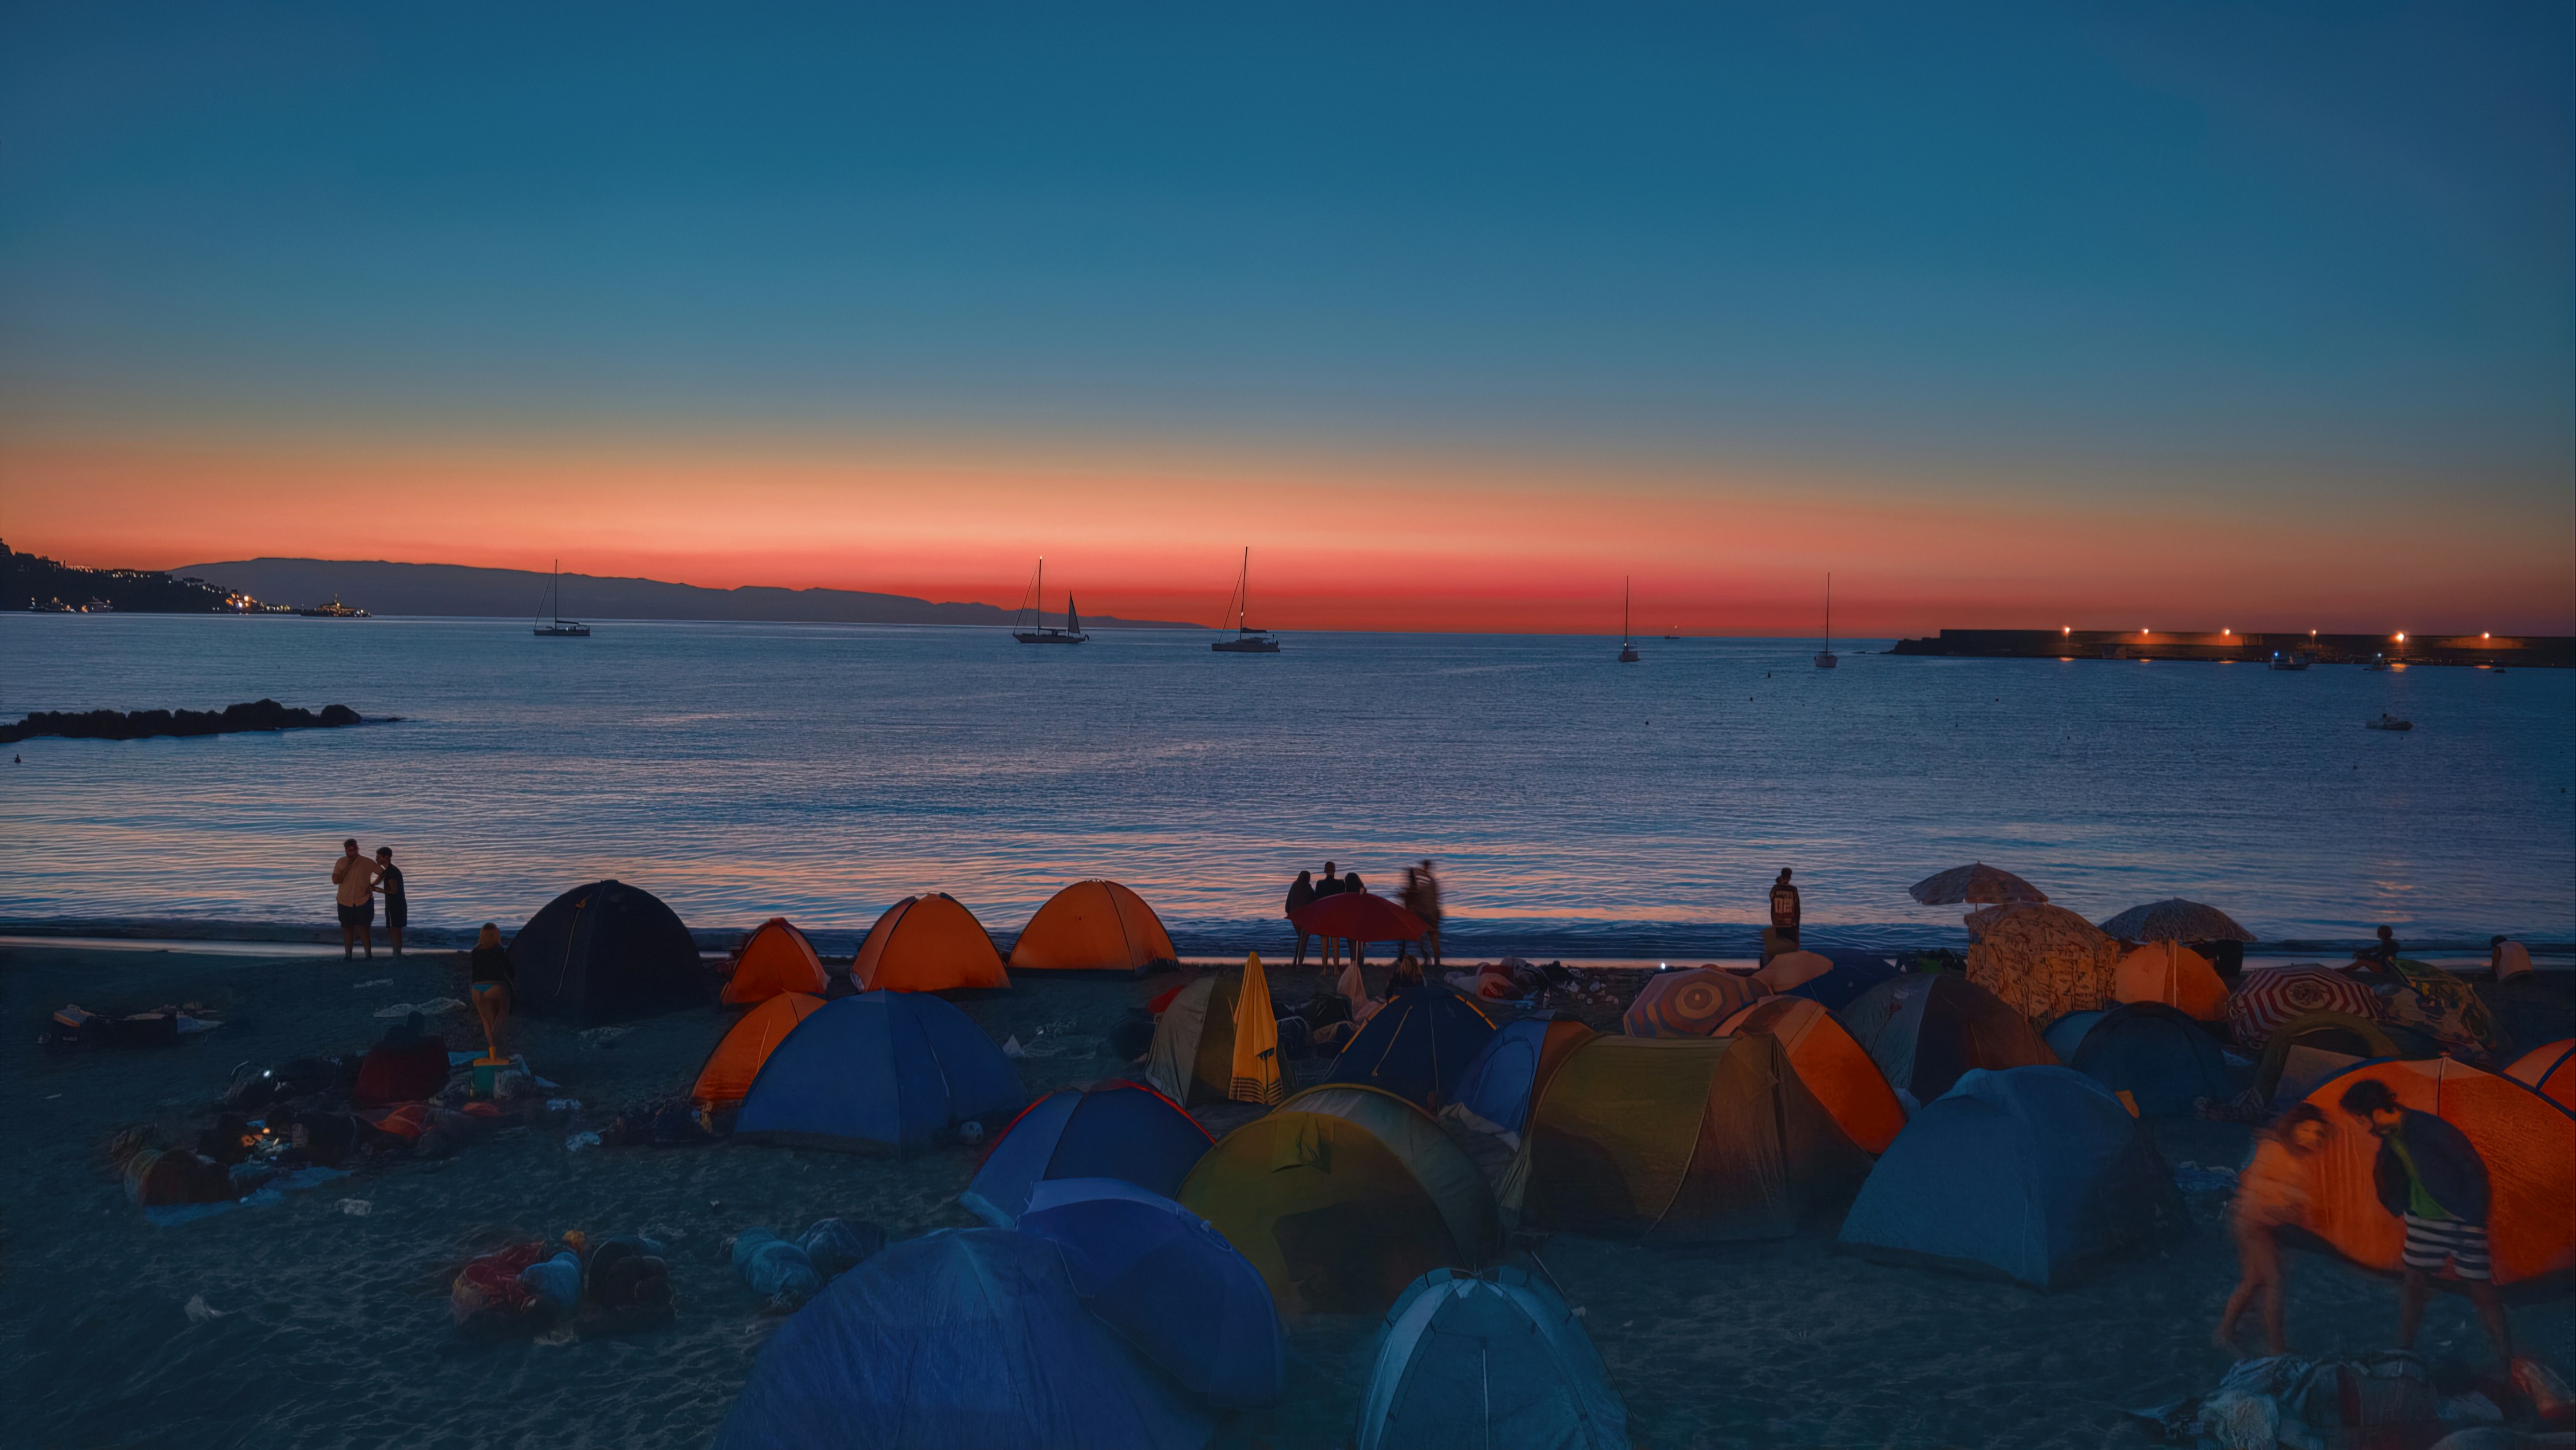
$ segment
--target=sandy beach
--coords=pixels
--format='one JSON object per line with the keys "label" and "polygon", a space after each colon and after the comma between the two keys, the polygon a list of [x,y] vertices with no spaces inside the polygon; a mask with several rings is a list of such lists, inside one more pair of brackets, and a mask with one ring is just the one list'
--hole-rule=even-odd
{"label": "sandy beach", "polygon": [[[43,1446],[697,1446],[707,1443],[776,1325],[728,1267],[724,1241],[750,1226],[792,1231],[828,1213],[877,1221],[897,1238],[973,1222],[955,1203],[976,1162],[964,1147],[900,1161],[731,1144],[692,1149],[566,1148],[618,1105],[684,1089],[733,1014],[715,1006],[587,1033],[529,1021],[517,1045],[583,1109],[485,1141],[446,1161],[394,1163],[285,1198],[167,1227],[152,1225],[102,1166],[101,1147],[119,1126],[175,1122],[210,1105],[235,1065],[366,1046],[386,1028],[380,1009],[460,995],[457,959],[444,953],[364,960],[16,946],[0,951],[0,992],[17,1035],[0,1061],[0,1150],[19,1170],[0,1287],[15,1443]],[[1536,1254],[1585,1315],[1642,1446],[2085,1447],[2151,1443],[2121,1412],[2212,1388],[2230,1361],[2206,1337],[2235,1273],[2218,1197],[2198,1197],[2189,1241],[2061,1294],[1869,1262],[1834,1251],[1830,1233],[1688,1252],[1557,1235]],[[493,1344],[460,1340],[450,1324],[446,1285],[463,1257],[508,1238],[645,1228],[670,1242],[678,1314],[671,1326],[621,1337]],[[1170,985],[1163,979],[1034,982],[959,1004],[996,1039],[1017,1036],[1031,1093],[1121,1074],[1101,1035],[1125,1008]],[[1220,1443],[1304,1447],[1346,1443],[1377,1319],[1327,1316],[1292,1322],[1286,1402],[1228,1427]],[[2394,1330],[2393,1283],[2316,1255],[2295,1265],[2291,1334],[2300,1352],[2350,1354],[2385,1346]],[[101,1010],[192,1000],[222,1014],[225,1026],[168,1049],[49,1054],[31,1043],[43,1013],[70,1000]],[[2527,1352],[2576,1377],[2576,1304],[2563,1293],[2522,1296],[2515,1315]],[[2235,1165],[2249,1150],[2246,1129],[2185,1119],[2155,1125],[2168,1160]],[[2481,1360],[2486,1347],[2465,1300],[2442,1297],[2429,1314],[2423,1349]],[[1315,973],[1274,972],[1274,992],[1293,999],[1320,989]],[[1205,1113],[1219,1133],[1249,1110]]]}

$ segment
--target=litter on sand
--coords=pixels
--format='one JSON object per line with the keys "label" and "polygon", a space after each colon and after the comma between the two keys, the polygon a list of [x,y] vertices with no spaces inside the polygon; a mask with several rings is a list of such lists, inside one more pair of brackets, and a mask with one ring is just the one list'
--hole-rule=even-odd
{"label": "litter on sand", "polygon": [[427,1016],[465,1010],[466,1003],[454,998],[438,998],[418,1003],[396,1003],[376,1010],[372,1015],[379,1019],[399,1019],[415,1013]]}
{"label": "litter on sand", "polygon": [[370,1215],[372,1211],[371,1201],[357,1198],[344,1198],[337,1201],[335,1206],[338,1211],[348,1216],[363,1217]]}
{"label": "litter on sand", "polygon": [[184,1312],[191,1323],[201,1324],[226,1315],[227,1311],[217,1310],[210,1306],[202,1294],[191,1296],[184,1306]]}

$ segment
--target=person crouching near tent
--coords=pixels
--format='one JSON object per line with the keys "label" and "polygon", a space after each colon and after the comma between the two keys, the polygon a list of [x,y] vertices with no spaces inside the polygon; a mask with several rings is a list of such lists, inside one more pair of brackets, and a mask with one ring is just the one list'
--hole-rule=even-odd
{"label": "person crouching near tent", "polygon": [[2288,1111],[2258,1140],[2252,1159],[2241,1175],[2233,1206],[2232,1227],[2240,1260],[2240,1281],[2228,1299],[2213,1340],[2221,1348],[2229,1348],[2238,1322],[2259,1294],[2262,1299],[2266,1352],[2275,1357],[2286,1353],[2286,1266],[2276,1234],[2280,1228],[2302,1225],[2306,1220],[2309,1197],[2310,1158],[2323,1146],[2330,1128],[2323,1111],[2302,1102]]}
{"label": "person crouching near tent", "polygon": [[2402,1107],[2386,1082],[2368,1078],[2353,1084],[2339,1099],[2343,1110],[2365,1120],[2380,1143],[2374,1166],[2375,1187],[2384,1209],[2404,1222],[2398,1348],[2412,1350],[2433,1274],[2447,1265],[2464,1286],[2501,1357],[2510,1364],[2513,1354],[2510,1325],[2492,1281],[2487,1230],[2490,1201],[2489,1171],[2465,1133],[2436,1115]]}

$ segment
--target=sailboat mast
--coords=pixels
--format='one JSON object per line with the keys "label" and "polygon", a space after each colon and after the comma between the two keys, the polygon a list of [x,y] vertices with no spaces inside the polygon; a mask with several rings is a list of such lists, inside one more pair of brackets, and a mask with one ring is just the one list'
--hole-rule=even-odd
{"label": "sailboat mast", "polygon": [[1830,619],[1831,609],[1831,575],[1829,571],[1827,578],[1825,622],[1825,650],[1830,653],[1832,640]]}

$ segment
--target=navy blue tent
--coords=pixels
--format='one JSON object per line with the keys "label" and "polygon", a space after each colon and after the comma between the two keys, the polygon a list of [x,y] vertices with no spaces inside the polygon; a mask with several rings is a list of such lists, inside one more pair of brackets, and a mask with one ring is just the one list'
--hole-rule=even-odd
{"label": "navy blue tent", "polygon": [[1477,1131],[1497,1135],[1516,1147],[1526,1124],[1536,1086],[1581,1041],[1595,1035],[1586,1025],[1568,1017],[1530,1016],[1508,1023],[1490,1036],[1462,1074],[1442,1115],[1459,1120]]}
{"label": "navy blue tent", "polygon": [[2093,1009],[2070,1013],[2052,1022],[2042,1034],[2043,1039],[2062,1064],[2071,1063],[2075,1053],[2092,1027],[2108,1014],[2106,1010]]}
{"label": "navy blue tent", "polygon": [[1019,1224],[1021,1232],[1057,1244],[1074,1288],[1090,1310],[1201,1401],[1227,1409],[1273,1405],[1279,1397],[1284,1366],[1284,1342],[1274,1301],[1260,1271],[1205,1221],[1170,1199],[1113,1179],[1053,1179],[1039,1186]]}
{"label": "navy blue tent", "polygon": [[960,1203],[996,1228],[1013,1226],[1026,1208],[1032,1188],[1040,1181],[1073,1178],[1119,1179],[1168,1198],[1177,1194],[1184,1178],[1213,1143],[1211,1135],[1174,1102],[1151,1088],[1127,1081],[1111,1081],[1087,1090],[1065,1089],[1050,1095],[1025,1110],[993,1145]]}
{"label": "navy blue tent", "polygon": [[1798,985],[1782,995],[1803,997],[1816,1001],[1830,1011],[1838,1011],[1873,987],[1898,975],[1897,968],[1882,957],[1848,948],[1810,947],[1805,949],[1826,957],[1835,964],[1833,969]]}
{"label": "navy blue tent", "polygon": [[1008,1229],[947,1230],[891,1246],[835,1280],[769,1339],[715,1441],[718,1450],[865,1445],[924,1450],[984,1450],[998,1446],[1069,1450],[1114,1446],[1151,1450],[1197,1450],[1215,1430],[1215,1413],[1195,1404],[1138,1350],[1084,1306],[1057,1243]]}
{"label": "navy blue tent", "polygon": [[736,1134],[747,1139],[858,1151],[908,1151],[932,1145],[960,1122],[989,1120],[994,1126],[1028,1100],[1015,1069],[990,1038],[954,1005],[927,993],[876,991],[832,1001],[809,1014],[774,1048],[754,1079],[733,1124]]}
{"label": "navy blue tent", "polygon": [[[2218,1043],[2188,1015],[2163,1003],[2140,1002],[2123,1005],[2103,1013],[2082,1034],[2070,1053],[2059,1049],[2068,1066],[2116,1091],[2129,1091],[2141,1115],[2154,1117],[2190,1114],[2200,1098],[2226,1099],[2234,1095],[2233,1078]],[[2049,1033],[2055,1048],[2056,1026]]]}
{"label": "navy blue tent", "polygon": [[1490,1021],[1469,999],[1444,988],[1426,986],[1396,993],[1338,1054],[1323,1081],[1371,1086],[1403,1098],[1432,1113],[1452,1096],[1472,1060],[1496,1031]]}
{"label": "navy blue tent", "polygon": [[507,950],[514,972],[513,1009],[531,1016],[588,1026],[633,1019],[713,1001],[719,978],[703,966],[693,938],[671,908],[647,891],[613,880],[604,880],[567,891],[545,906],[511,938]]}
{"label": "navy blue tent", "polygon": [[2188,1230],[2185,1209],[2169,1170],[2138,1120],[2101,1083],[2065,1067],[2027,1067],[1967,1071],[1950,1091],[1921,1109],[1879,1159],[1844,1221],[1839,1241],[1867,1255],[2005,1277],[2046,1290],[2072,1283],[2107,1259],[2153,1245]]}
{"label": "navy blue tent", "polygon": [[1477,1450],[1624,1450],[1629,1444],[1624,1406],[1607,1382],[1604,1364],[1575,1314],[1550,1287],[1506,1266],[1478,1273],[1442,1268],[1412,1282],[1384,1320],[1369,1383],[1362,1396],[1356,1438],[1357,1450],[1405,1450],[1409,1447],[1473,1447]]}

